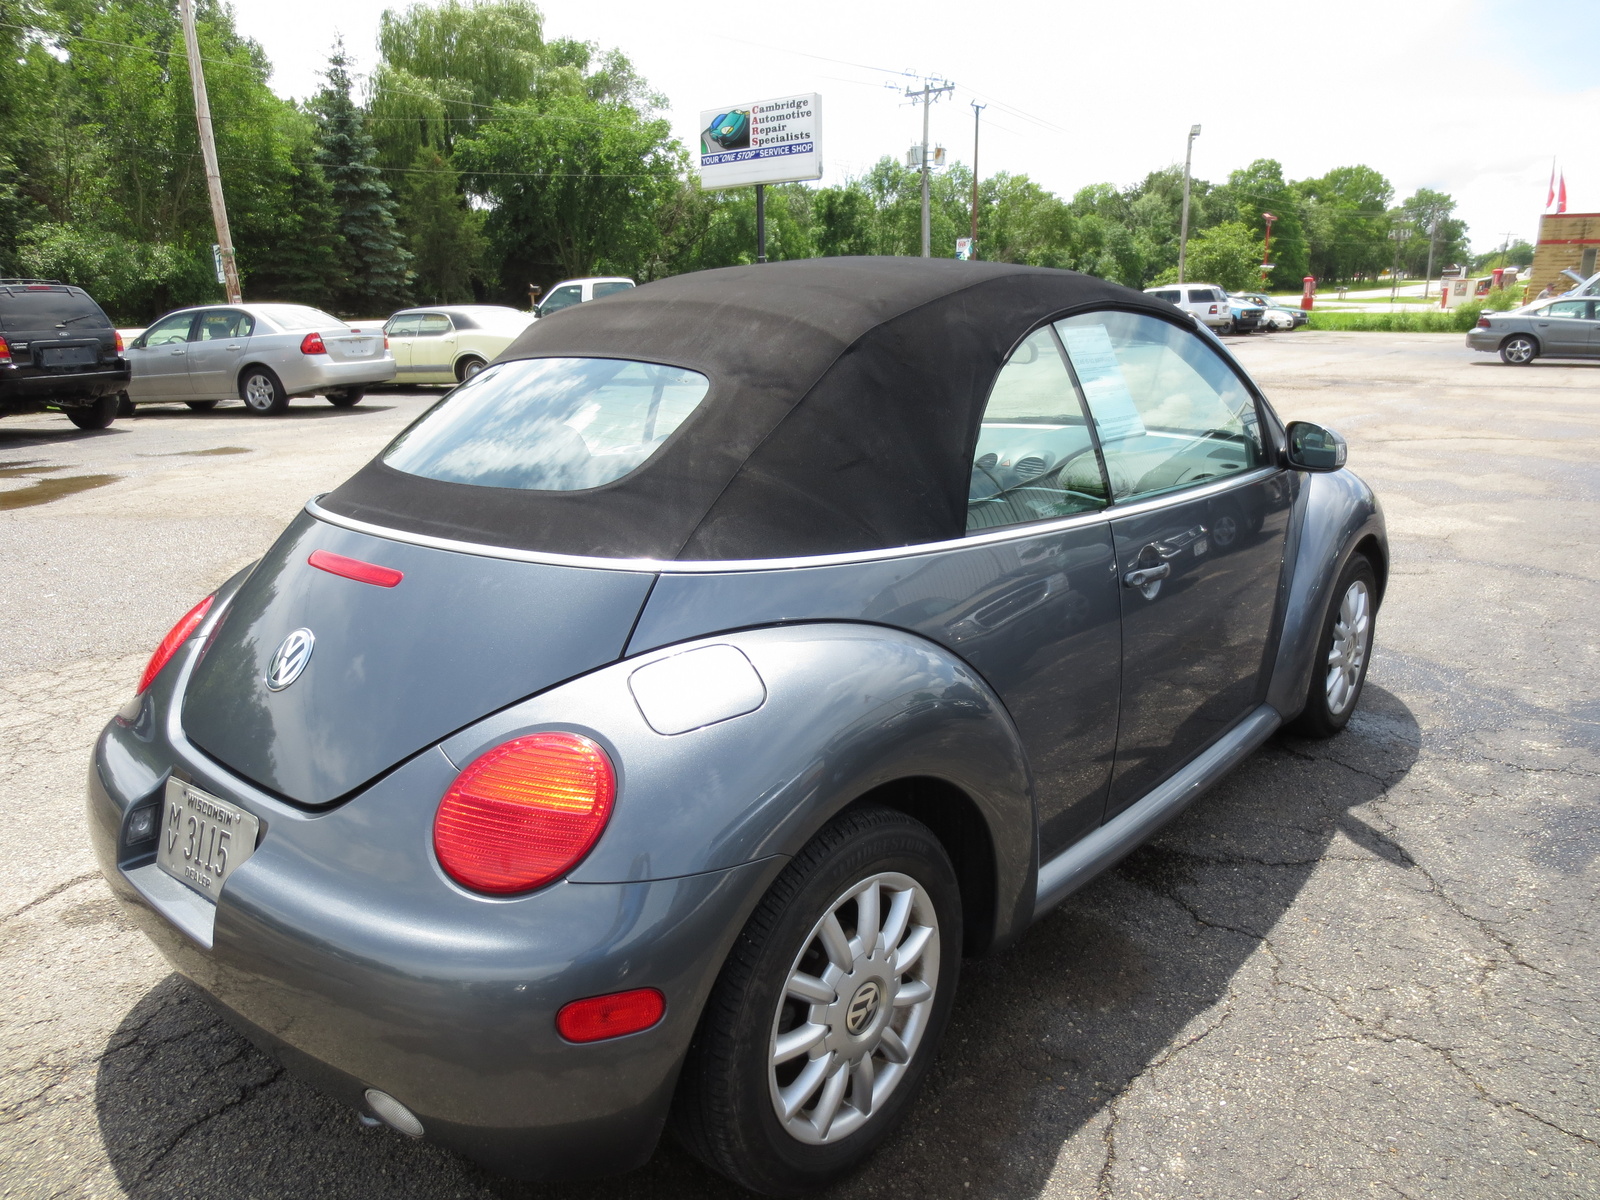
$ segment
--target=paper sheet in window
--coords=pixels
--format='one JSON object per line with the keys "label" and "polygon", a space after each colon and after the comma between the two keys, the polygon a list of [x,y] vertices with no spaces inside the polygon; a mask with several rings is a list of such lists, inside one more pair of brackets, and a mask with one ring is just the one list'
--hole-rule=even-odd
{"label": "paper sheet in window", "polygon": [[1085,394],[1101,440],[1106,442],[1145,435],[1146,430],[1124,377],[1107,329],[1102,325],[1061,326],[1058,329]]}

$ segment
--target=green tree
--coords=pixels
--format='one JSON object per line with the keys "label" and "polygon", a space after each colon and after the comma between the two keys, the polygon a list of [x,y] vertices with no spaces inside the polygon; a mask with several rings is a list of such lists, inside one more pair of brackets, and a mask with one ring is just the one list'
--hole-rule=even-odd
{"label": "green tree", "polygon": [[[1217,200],[1230,204],[1232,219],[1246,226],[1257,238],[1256,260],[1259,264],[1263,252],[1269,253],[1273,267],[1267,285],[1277,290],[1297,290],[1310,267],[1310,255],[1302,211],[1303,197],[1297,188],[1284,180],[1280,163],[1272,159],[1257,159],[1247,167],[1232,172],[1226,185],[1218,190]],[[1273,213],[1270,247],[1265,241],[1267,226],[1264,214]],[[1258,271],[1251,285],[1259,284]]]}
{"label": "green tree", "polygon": [[1212,226],[1190,239],[1186,273],[1188,279],[1213,283],[1228,291],[1237,291],[1257,286],[1260,278],[1260,243],[1254,232],[1242,222],[1232,221]]}
{"label": "green tree", "polygon": [[1309,273],[1325,281],[1373,278],[1390,266],[1392,255],[1389,209],[1393,196],[1393,187],[1380,172],[1363,165],[1337,168],[1318,178],[1299,181],[1295,186],[1303,201],[1302,213],[1307,235],[1309,258]]}
{"label": "green tree", "polygon": [[375,150],[365,128],[365,115],[351,100],[347,58],[340,43],[330,58],[326,84],[313,103],[320,122],[317,161],[330,184],[331,200],[337,211],[340,278],[335,300],[337,307],[347,314],[370,313],[404,305],[409,299],[411,259],[396,224],[394,199],[375,162]]}
{"label": "green tree", "polygon": [[269,254],[252,254],[251,291],[252,298],[302,303],[321,308],[336,307],[344,287],[339,210],[317,155],[316,124],[309,114],[295,109],[286,119],[284,135],[289,144],[290,172],[286,203],[276,209],[276,227]]}
{"label": "green tree", "polygon": [[1420,277],[1428,270],[1430,241],[1433,249],[1432,263],[1435,274],[1448,266],[1466,261],[1470,253],[1466,222],[1454,217],[1455,201],[1447,194],[1421,187],[1402,203],[1400,217],[1408,224],[1410,232],[1402,258],[1402,265],[1408,274]]}
{"label": "green tree", "polygon": [[458,174],[438,150],[426,147],[419,149],[401,190],[405,199],[400,221],[414,256],[415,292],[428,304],[470,303],[474,297],[473,283],[483,280],[482,262],[486,246],[482,231],[483,214],[468,207],[461,194]]}

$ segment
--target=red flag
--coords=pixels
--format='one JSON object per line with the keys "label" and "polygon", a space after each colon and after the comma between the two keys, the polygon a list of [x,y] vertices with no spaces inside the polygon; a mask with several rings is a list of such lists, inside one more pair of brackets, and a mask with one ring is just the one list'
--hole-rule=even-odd
{"label": "red flag", "polygon": [[1559,188],[1557,194],[1557,213],[1565,213],[1567,206],[1567,194],[1563,171],[1560,177]]}
{"label": "red flag", "polygon": [[1556,169],[1553,162],[1549,185],[1546,204],[1546,209],[1548,209],[1554,201],[1556,192],[1555,186],[1556,180]]}

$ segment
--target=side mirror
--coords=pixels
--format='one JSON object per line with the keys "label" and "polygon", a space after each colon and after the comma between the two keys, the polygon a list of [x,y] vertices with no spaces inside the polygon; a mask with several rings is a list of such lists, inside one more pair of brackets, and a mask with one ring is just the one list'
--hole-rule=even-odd
{"label": "side mirror", "polygon": [[1315,472],[1330,472],[1343,468],[1347,458],[1347,444],[1341,435],[1314,423],[1296,420],[1287,425],[1287,457],[1290,467]]}

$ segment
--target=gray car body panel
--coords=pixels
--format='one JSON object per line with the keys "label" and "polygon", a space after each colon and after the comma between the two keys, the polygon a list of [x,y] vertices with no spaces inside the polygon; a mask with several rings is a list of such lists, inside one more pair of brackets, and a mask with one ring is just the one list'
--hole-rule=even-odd
{"label": "gray car body panel", "polygon": [[[983,822],[993,863],[989,928],[968,944],[1002,945],[1169,820],[1305,703],[1315,646],[1339,570],[1369,538],[1382,582],[1388,568],[1382,514],[1369,488],[1349,471],[1313,475],[1280,469],[1288,510],[1261,700],[1148,794],[1039,861],[1048,759],[1028,721],[1090,703],[1105,662],[1075,636],[1122,644],[1103,612],[1119,595],[1108,529],[1130,506],[1044,528],[840,561],[710,569],[699,563],[558,564],[530,555],[364,531],[307,516],[294,523],[266,561],[219,588],[211,613],[153,682],[100,736],[87,790],[93,842],[111,887],[176,967],[217,998],[249,1036],[354,1108],[376,1086],[412,1108],[431,1138],[509,1174],[548,1178],[629,1169],[653,1152],[702,1006],[743,923],[788,860],[837,812],[884,784],[931,779],[964,795]],[[562,881],[521,897],[480,897],[446,878],[432,851],[432,820],[443,791],[475,756],[518,735],[552,728],[584,733],[604,746],[618,771],[616,810],[598,843]],[[127,844],[128,814],[158,801],[171,774],[246,808],[264,823],[258,851],[232,874],[216,905],[178,915],[152,876],[153,843]],[[731,647],[760,675],[760,690],[694,729],[643,712],[632,677],[707,647]],[[260,701],[266,658],[298,620],[316,628],[320,639],[299,702],[224,745],[228,686]],[[554,1032],[555,1011],[574,999],[643,985],[662,989],[668,1012],[657,1027],[615,1040],[574,1047]],[[384,749],[335,769],[290,765],[293,756],[318,756],[317,721],[340,720],[359,696],[376,711],[348,717]],[[1078,691],[1033,695],[1024,650],[1044,617],[1066,629],[1051,669],[1085,674]],[[303,556],[318,547],[407,572],[392,592],[309,570]],[[403,633],[413,642],[438,633],[466,607],[499,639],[453,631],[420,649],[381,631],[387,603],[405,604]],[[533,595],[594,628],[551,634],[519,599]],[[406,672],[431,680],[419,724],[407,712]],[[367,675],[333,672],[314,688],[310,672],[365,656]],[[469,703],[453,680],[489,681]]]}

